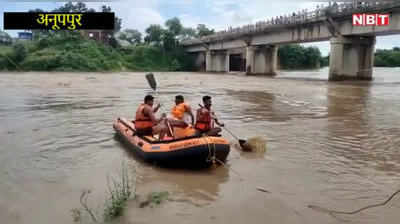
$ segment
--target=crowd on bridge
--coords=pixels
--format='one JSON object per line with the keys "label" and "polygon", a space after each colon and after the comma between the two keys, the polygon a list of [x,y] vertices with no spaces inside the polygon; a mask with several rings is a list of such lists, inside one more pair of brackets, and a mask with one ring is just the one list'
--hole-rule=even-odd
{"label": "crowd on bridge", "polygon": [[365,2],[361,1],[353,1],[352,3],[350,2],[338,4],[337,2],[329,2],[327,6],[326,4],[317,5],[315,10],[309,11],[306,9],[296,12],[289,14],[274,17],[264,21],[260,21],[253,24],[246,25],[239,27],[234,28],[230,27],[226,30],[221,31],[211,35],[204,37],[205,40],[209,39],[220,38],[229,35],[235,34],[259,32],[268,28],[277,26],[294,24],[305,23],[317,19],[322,16],[326,16],[328,14],[339,14],[356,12],[360,11],[373,9],[373,8],[387,4],[387,2],[369,1]]}

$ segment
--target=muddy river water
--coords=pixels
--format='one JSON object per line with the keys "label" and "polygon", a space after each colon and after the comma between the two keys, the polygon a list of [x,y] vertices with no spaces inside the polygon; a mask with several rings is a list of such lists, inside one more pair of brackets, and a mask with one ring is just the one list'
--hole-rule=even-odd
{"label": "muddy river water", "polygon": [[[233,146],[226,166],[201,171],[175,170],[156,167],[140,161],[114,138],[113,120],[119,116],[133,118],[137,104],[141,102],[146,93],[152,93],[142,73],[0,73],[0,223],[15,224],[23,223],[60,224],[72,223],[71,209],[79,206],[79,197],[82,189],[91,189],[90,205],[101,210],[107,187],[107,176],[117,174],[122,160],[126,162],[131,173],[137,177],[137,193],[141,195],[155,191],[168,191],[175,201],[167,201],[156,207],[139,208],[131,201],[119,222],[124,223],[263,223],[399,223],[400,197],[396,197],[385,206],[372,208],[353,215],[332,215],[306,207],[310,204],[332,209],[350,211],[385,200],[400,187],[400,68],[375,68],[373,82],[326,82],[328,70],[283,72],[276,78],[258,77],[247,77],[237,74],[155,73],[159,83],[159,95],[168,111],[176,94],[183,94],[188,102],[195,108],[205,94],[213,96],[214,109],[226,126],[239,136],[245,138],[262,135],[267,141],[267,151],[264,155],[244,153]],[[227,133],[222,134],[234,144],[234,139]],[[257,191],[257,186],[266,189],[271,193]]]}

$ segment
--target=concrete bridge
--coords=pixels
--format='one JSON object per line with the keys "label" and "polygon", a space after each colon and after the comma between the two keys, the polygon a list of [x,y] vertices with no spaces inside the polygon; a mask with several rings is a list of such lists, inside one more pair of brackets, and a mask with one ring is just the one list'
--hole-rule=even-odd
{"label": "concrete bridge", "polygon": [[[371,80],[376,40],[376,36],[400,34],[400,1],[370,1],[362,3],[358,1],[351,3],[335,4],[309,12],[305,10],[288,15],[276,17],[272,19],[237,28],[231,28],[203,38],[186,40],[182,42],[187,52],[197,55],[196,64],[199,69],[212,72],[244,71],[248,74],[255,74],[276,75],[278,57],[277,59],[278,45],[297,43],[301,43],[330,40],[331,46],[329,80],[346,80],[350,79],[363,80]],[[352,13],[382,13],[389,14],[389,26],[352,26]]]}

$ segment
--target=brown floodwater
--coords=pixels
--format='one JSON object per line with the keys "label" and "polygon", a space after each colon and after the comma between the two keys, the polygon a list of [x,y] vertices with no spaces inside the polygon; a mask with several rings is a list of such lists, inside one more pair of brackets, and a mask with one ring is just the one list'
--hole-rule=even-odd
{"label": "brown floodwater", "polygon": [[[154,207],[140,208],[131,200],[120,223],[268,223],[397,223],[400,218],[400,197],[396,197],[385,206],[372,208],[353,215],[332,215],[307,207],[313,205],[335,210],[350,211],[386,200],[400,186],[400,68],[375,68],[373,82],[326,82],[328,70],[283,72],[276,78],[246,76],[239,74],[155,73],[159,83],[159,96],[168,111],[176,94],[182,94],[195,109],[204,94],[213,96],[214,109],[229,129],[242,138],[261,136],[267,140],[267,150],[265,154],[243,153],[233,145],[226,166],[200,171],[161,168],[142,162],[114,138],[113,120],[119,116],[133,118],[136,107],[147,93],[152,93],[142,73],[0,73],[0,211],[1,223],[14,224],[24,223],[61,224],[72,223],[71,209],[79,207],[79,197],[83,189],[91,189],[93,193],[89,198],[89,204],[100,212],[107,192],[107,175],[118,175],[122,160],[127,164],[131,175],[136,175],[139,198],[147,193],[155,191],[169,191],[171,200]],[[235,140],[225,131],[224,136],[234,144]],[[257,187],[262,187],[271,193],[257,191]]]}

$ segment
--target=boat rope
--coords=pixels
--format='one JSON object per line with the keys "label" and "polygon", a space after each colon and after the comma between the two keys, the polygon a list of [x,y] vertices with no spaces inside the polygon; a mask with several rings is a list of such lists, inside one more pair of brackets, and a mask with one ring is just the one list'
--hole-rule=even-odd
{"label": "boat rope", "polygon": [[394,198],[394,196],[400,193],[400,190],[398,190],[389,197],[388,199],[381,203],[370,205],[367,206],[356,210],[354,211],[341,211],[333,210],[325,208],[315,205],[308,205],[308,207],[312,209],[321,211],[322,212],[326,212],[332,215],[333,214],[345,214],[350,215],[355,214],[367,209],[375,207],[382,206],[386,205],[388,202]]}
{"label": "boat rope", "polygon": [[222,161],[217,158],[215,158],[216,161],[221,164],[226,168],[229,170],[230,170],[234,173],[243,181],[244,179],[239,173],[230,167],[229,167]]}
{"label": "boat rope", "polygon": [[[231,171],[239,177],[240,181],[245,181],[245,177],[244,179],[241,174],[230,167],[224,162],[220,160],[216,157],[216,150],[215,145],[216,144],[212,143],[213,147],[213,149],[211,148],[209,140],[209,136],[205,135],[203,135],[208,147],[208,155],[206,161],[207,162],[208,162],[212,161],[214,165],[217,162],[223,165],[224,168]],[[271,192],[262,187],[257,187],[256,189],[259,191],[268,193],[272,193]]]}
{"label": "boat rope", "polygon": [[[212,162],[214,165],[216,161],[216,155],[215,157],[216,150],[214,142],[210,144],[209,137],[206,135],[204,135],[205,140],[207,144],[208,150],[208,155],[206,161],[207,162]],[[212,149],[210,145],[212,144],[213,146],[213,147]]]}
{"label": "boat rope", "polygon": [[[208,147],[208,155],[206,161],[207,162],[213,161],[211,162],[214,164],[216,164],[216,162],[220,163],[222,165],[227,169],[230,170],[238,176],[241,180],[241,181],[244,180],[240,174],[232,168],[227,166],[223,161],[219,160],[216,156],[216,150],[215,145],[216,144],[212,143],[210,145],[209,136],[206,135],[204,136]],[[212,144],[212,149],[211,147]]]}

